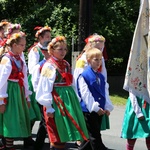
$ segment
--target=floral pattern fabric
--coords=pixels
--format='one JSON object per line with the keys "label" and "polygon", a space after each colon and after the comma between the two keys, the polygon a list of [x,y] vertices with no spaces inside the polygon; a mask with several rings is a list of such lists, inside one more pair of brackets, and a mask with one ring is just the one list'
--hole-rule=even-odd
{"label": "floral pattern fabric", "polygon": [[150,14],[150,4],[149,0],[142,0],[141,3],[140,7],[139,14],[135,30],[131,47],[128,63],[126,72],[125,77],[124,85],[123,88],[128,91],[132,91],[132,93],[139,97],[144,98],[149,104],[150,102],[150,31],[150,27],[149,23],[150,19],[149,20]]}

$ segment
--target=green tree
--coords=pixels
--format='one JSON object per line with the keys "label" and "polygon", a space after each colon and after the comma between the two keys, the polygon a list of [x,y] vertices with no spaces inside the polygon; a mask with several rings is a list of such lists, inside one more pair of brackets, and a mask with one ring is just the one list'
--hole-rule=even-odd
{"label": "green tree", "polygon": [[[136,1],[120,0],[111,1],[107,0],[97,0],[97,3],[95,3],[93,11],[94,16],[93,21],[93,32],[96,32],[105,36],[106,40],[106,46],[109,59],[107,67],[108,68],[108,72],[120,74],[124,74],[126,67],[130,49],[133,35],[139,11],[140,1]],[[97,6],[99,6],[99,10],[98,8]]]}
{"label": "green tree", "polygon": [[[34,28],[36,26],[43,26],[47,25],[51,26],[52,30],[52,37],[53,37],[59,34],[63,35],[67,38],[69,49],[71,49],[72,37],[75,42],[75,50],[77,50],[78,29],[79,13],[79,1],[73,0],[25,0],[27,1],[21,0],[4,0],[0,2],[0,8],[1,8],[0,12],[1,14],[0,19],[7,19],[14,23],[20,23],[22,26],[22,30],[26,32],[27,36],[27,48],[34,43],[35,39],[34,37],[35,33]],[[102,34],[106,39],[106,46],[109,59],[107,67],[109,73],[114,72],[118,74],[124,74],[126,67],[130,49],[134,30],[138,15],[139,11],[140,0],[135,2],[136,1],[122,0],[112,0],[114,1],[106,0],[98,0],[93,2],[93,13],[92,22],[91,27],[92,25],[92,30],[91,34],[97,32],[95,33]],[[66,58],[71,62],[71,51]]]}

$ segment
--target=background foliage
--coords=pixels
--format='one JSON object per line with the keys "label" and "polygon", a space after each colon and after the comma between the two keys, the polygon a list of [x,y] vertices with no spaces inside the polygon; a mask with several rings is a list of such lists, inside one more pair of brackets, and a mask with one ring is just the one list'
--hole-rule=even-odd
{"label": "background foliage", "polygon": [[[27,1],[21,0],[1,0],[0,3],[0,19],[7,19],[13,23],[20,23],[23,31],[27,33],[27,49],[33,44],[35,40],[34,36],[36,32],[33,30],[35,26],[41,26],[48,25],[52,27],[52,37],[59,35],[63,35],[67,38],[68,44],[69,49],[72,49],[72,39],[74,39],[74,43],[75,49],[77,52],[78,34],[79,7],[79,0],[25,0]],[[107,65],[108,75],[124,75],[126,68],[127,63],[130,49],[134,30],[138,15],[139,10],[140,0],[136,1],[122,0],[93,0],[92,26],[92,33],[96,33],[101,34],[106,38],[106,46],[109,60],[108,58]],[[66,59],[71,62],[71,50],[68,54]]]}

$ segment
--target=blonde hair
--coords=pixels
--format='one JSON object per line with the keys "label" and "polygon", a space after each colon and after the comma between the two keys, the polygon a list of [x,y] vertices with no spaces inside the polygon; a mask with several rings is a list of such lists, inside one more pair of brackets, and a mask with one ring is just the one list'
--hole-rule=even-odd
{"label": "blonde hair", "polygon": [[77,60],[81,57],[83,53],[88,51],[89,49],[93,48],[97,48],[97,44],[101,42],[104,42],[104,44],[106,40],[105,39],[102,35],[94,34],[90,36],[85,39],[86,44],[83,49],[79,55],[76,60]]}
{"label": "blonde hair", "polygon": [[18,32],[20,33],[15,33],[11,35],[9,39],[8,39],[6,43],[7,43],[7,45],[11,46],[15,43],[19,43],[19,42],[21,38],[25,38],[26,36],[24,32]]}
{"label": "blonde hair", "polygon": [[95,57],[100,57],[101,59],[102,55],[102,52],[97,48],[91,48],[87,50],[86,53],[86,59],[89,60],[90,60]]}
{"label": "blonde hair", "polygon": [[53,38],[50,43],[49,43],[47,48],[50,55],[51,53],[52,50],[57,48],[58,47],[62,44],[66,44],[67,46],[66,38],[63,36],[58,36],[54,38]]}
{"label": "blonde hair", "polygon": [[87,41],[87,43],[91,42],[89,43],[98,42],[105,42],[105,38],[101,35],[95,34],[91,36],[90,36]]}
{"label": "blonde hair", "polygon": [[76,60],[78,60],[83,54],[85,52],[89,49],[91,48],[91,43],[87,43],[84,47],[80,54],[78,56]]}
{"label": "blonde hair", "polygon": [[4,47],[1,47],[0,50],[0,56],[4,54],[5,52],[5,51]]}
{"label": "blonde hair", "polygon": [[8,52],[9,51],[9,47],[6,45],[4,45],[4,46],[0,48],[0,62],[4,54]]}

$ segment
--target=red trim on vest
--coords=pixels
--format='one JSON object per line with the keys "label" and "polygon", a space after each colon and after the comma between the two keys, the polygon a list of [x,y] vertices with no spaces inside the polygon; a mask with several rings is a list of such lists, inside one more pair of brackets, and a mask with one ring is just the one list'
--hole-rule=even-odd
{"label": "red trim on vest", "polygon": [[64,80],[65,78],[66,84],[67,86],[71,85],[73,81],[73,77],[71,73],[71,69],[67,61],[65,60],[57,60],[59,61],[55,60],[52,56],[48,61],[53,63],[54,65],[55,63],[55,66],[58,71],[61,75]]}
{"label": "red trim on vest", "polygon": [[[12,70],[10,75],[8,79],[12,80],[15,79],[19,80],[18,84],[19,83],[20,90],[21,92],[22,100],[24,97],[23,91],[22,87],[24,86],[24,82],[23,81],[24,75],[22,71],[23,66],[23,62],[20,57],[21,56],[17,55],[17,58],[16,58],[16,54],[15,56],[10,50],[6,55],[10,60],[12,65]],[[22,65],[21,70],[20,72],[16,65],[14,59],[13,58],[14,56],[17,60],[20,60],[21,62],[21,67]]]}

